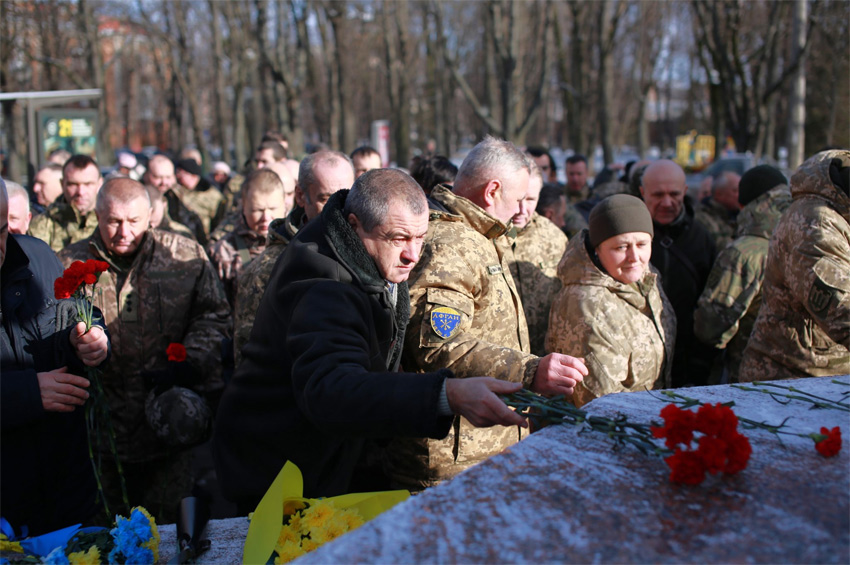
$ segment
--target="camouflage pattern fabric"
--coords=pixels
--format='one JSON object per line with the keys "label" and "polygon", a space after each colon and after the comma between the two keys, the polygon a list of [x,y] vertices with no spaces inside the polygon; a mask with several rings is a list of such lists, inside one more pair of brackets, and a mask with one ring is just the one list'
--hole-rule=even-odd
{"label": "camouflage pattern fabric", "polygon": [[730,215],[729,211],[722,206],[710,197],[706,202],[702,203],[695,207],[695,217],[706,229],[714,240],[717,251],[723,250],[732,240],[736,232],[737,226],[737,222],[734,216]]}
{"label": "camouflage pattern fabric", "polygon": [[227,180],[221,190],[225,200],[226,215],[240,210],[241,202],[241,188],[245,178],[242,174],[237,173]]}
{"label": "camouflage pattern fabric", "polygon": [[286,218],[276,219],[270,225],[267,244],[263,252],[248,264],[240,273],[240,284],[237,290],[234,308],[234,346],[235,366],[238,367],[241,360],[241,351],[250,336],[256,313],[276,262],[298,230],[306,221],[302,208],[296,207]]}
{"label": "camouflage pattern fabric", "polygon": [[209,438],[212,426],[212,415],[209,407],[199,395],[189,389],[176,386],[164,391],[151,390],[145,401],[145,414],[147,422],[158,438],[171,447],[190,447],[204,442]]}
{"label": "camouflage pattern fabric", "polygon": [[566,196],[568,204],[573,205],[588,199],[590,196],[590,187],[587,183],[578,191],[571,191],[565,184],[564,189],[564,193]]}
{"label": "camouflage pattern fabric", "polygon": [[608,393],[664,388],[671,386],[671,374],[676,332],[675,313],[661,286],[657,272],[652,266],[636,284],[622,284],[600,269],[589,257],[586,241],[589,232],[584,231],[571,240],[558,267],[558,275],[563,285],[553,302],[546,342],[546,350],[585,358],[589,374],[575,390],[572,400],[578,407]]}
{"label": "camouflage pattern fabric", "polygon": [[763,302],[741,364],[740,381],[747,382],[814,376],[844,375],[850,372],[850,197],[837,189],[828,176],[832,158],[842,159],[844,167],[850,165],[850,153],[846,149],[821,152],[809,159],[796,171],[791,180],[791,191],[794,201],[780,220],[770,242],[763,289]]}
{"label": "camouflage pattern fabric", "polygon": [[[510,272],[509,261],[512,257],[511,241],[506,235],[507,227],[467,199],[455,195],[445,187],[437,186],[430,195],[451,213],[432,211],[428,231],[420,260],[410,278],[411,316],[405,340],[404,370],[426,372],[448,367],[459,378],[485,375],[528,384],[532,381],[540,359],[530,354],[527,326],[519,295]],[[476,429],[464,419],[457,417],[452,430],[445,440],[394,440],[387,449],[388,471],[395,481],[409,488],[418,489],[454,475],[466,468],[491,456],[518,441],[518,428],[499,427]]]}
{"label": "camouflage pattern fabric", "polygon": [[178,184],[173,187],[172,189],[189,210],[195,212],[200,219],[206,236],[208,237],[211,233],[224,218],[226,206],[225,199],[219,190],[214,187],[211,187],[205,190],[190,190]]}
{"label": "camouflage pattern fabric", "polygon": [[791,205],[791,195],[787,185],[780,185],[757,198],[742,209],[738,216],[738,229],[736,239],[719,253],[708,279],[705,289],[699,299],[694,319],[694,330],[697,338],[708,345],[720,349],[726,349],[724,365],[729,375],[730,382],[738,382],[738,373],[744,350],[749,339],[762,302],[762,288],[770,238],[782,214]]}
{"label": "camouflage pattern fabric", "polygon": [[240,213],[239,220],[231,231],[215,243],[208,243],[207,248],[209,256],[224,286],[229,303],[233,304],[236,299],[240,273],[246,266],[266,248],[266,237],[262,236],[250,229]]}
{"label": "camouflage pattern fabric", "polygon": [[186,226],[172,219],[169,215],[167,209],[164,211],[163,218],[159,225],[156,229],[160,231],[172,233],[184,236],[196,241],[196,237],[193,231]]}
{"label": "camouflage pattern fabric", "polygon": [[169,218],[189,228],[194,235],[194,239],[203,246],[207,241],[207,234],[204,230],[204,226],[198,214],[188,208],[176,191],[178,186],[166,191],[163,195],[167,202],[166,211]]}
{"label": "camouflage pattern fabric", "polygon": [[529,332],[530,348],[534,355],[545,356],[545,340],[549,319],[549,313],[552,302],[561,285],[557,275],[557,267],[567,247],[567,237],[550,221],[546,218],[534,213],[526,226],[517,232],[517,236],[513,244],[513,258],[509,263],[512,277],[520,294]]}
{"label": "camouflage pattern fabric", "polygon": [[113,257],[107,253],[98,232],[88,239],[69,246],[59,255],[65,266],[76,260],[98,259],[110,264],[109,270],[101,274],[98,285],[102,292],[94,301],[101,310],[110,334],[112,350],[111,358],[103,367],[102,382],[111,413],[118,455],[122,461],[134,462],[149,461],[163,456],[170,451],[146,423],[144,405],[152,385],[146,382],[145,374],[169,369],[166,348],[174,342],[183,344],[187,352],[187,361],[204,379],[192,387],[195,391],[213,397],[223,388],[221,356],[221,342],[230,331],[229,308],[220,283],[201,246],[185,237],[150,229],[132,260]]}
{"label": "camouflage pattern fabric", "polygon": [[583,230],[588,228],[587,222],[579,210],[572,204],[568,204],[564,216],[564,226],[563,230],[566,235],[571,238]]}
{"label": "camouflage pattern fabric", "polygon": [[234,231],[242,219],[242,212],[241,209],[227,214],[209,236],[206,245],[208,249],[212,249],[213,245]]}
{"label": "camouflage pattern fabric", "polygon": [[33,218],[29,227],[28,234],[44,241],[57,253],[70,244],[86,239],[97,230],[97,220],[94,209],[83,216],[72,206],[66,202],[64,196],[60,195],[43,213]]}

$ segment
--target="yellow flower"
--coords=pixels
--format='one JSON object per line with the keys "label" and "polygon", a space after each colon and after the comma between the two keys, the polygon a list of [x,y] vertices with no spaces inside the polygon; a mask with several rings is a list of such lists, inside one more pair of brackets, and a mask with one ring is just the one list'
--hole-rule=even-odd
{"label": "yellow flower", "polygon": [[154,563],[159,562],[159,554],[158,549],[160,541],[160,536],[155,520],[144,507],[138,506],[133,509],[137,509],[148,519],[152,536],[150,540],[141,544],[141,547],[148,549],[153,553]]}
{"label": "yellow flower", "polygon": [[0,534],[0,551],[9,551],[19,553],[25,553],[21,546],[19,542],[15,542],[9,541],[7,536],[3,534]]}
{"label": "yellow flower", "polygon": [[[318,500],[303,512],[303,521],[307,528],[311,530],[320,527],[335,513],[336,509],[331,501],[324,500]],[[304,529],[302,526],[302,533],[304,533]]]}
{"label": "yellow flower", "polygon": [[346,524],[348,532],[349,531],[353,530],[363,525],[365,521],[361,515],[355,510],[349,509],[342,513],[341,517],[342,517]]}
{"label": "yellow flower", "polygon": [[320,544],[314,541],[309,538],[304,538],[301,543],[301,547],[305,553],[311,552],[318,548]]}
{"label": "yellow flower", "polygon": [[100,558],[100,554],[97,546],[93,545],[85,552],[75,552],[68,555],[68,559],[71,565],[99,565],[101,561]]}
{"label": "yellow flower", "polygon": [[308,506],[304,499],[296,498],[284,499],[283,512],[285,516],[292,515]]}
{"label": "yellow flower", "polygon": [[287,525],[282,527],[277,542],[276,551],[280,554],[281,553],[277,548],[282,547],[288,542],[292,542],[298,544],[300,541],[301,537],[297,529],[294,529],[291,525]]}
{"label": "yellow flower", "polygon": [[303,555],[305,552],[301,547],[298,542],[288,541],[281,546],[276,548],[275,550],[278,554],[274,561],[275,565],[279,565],[293,560]]}

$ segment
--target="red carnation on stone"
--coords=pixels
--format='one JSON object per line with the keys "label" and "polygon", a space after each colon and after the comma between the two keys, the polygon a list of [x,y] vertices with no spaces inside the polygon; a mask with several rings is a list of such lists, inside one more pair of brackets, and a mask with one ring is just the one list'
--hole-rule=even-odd
{"label": "red carnation on stone", "polygon": [[691,451],[684,451],[677,448],[672,456],[667,457],[665,461],[671,469],[670,481],[694,485],[699,484],[704,480],[705,474],[705,468],[702,460],[698,453]]}
{"label": "red carnation on stone", "polygon": [[823,457],[831,457],[839,453],[841,446],[841,433],[839,427],[835,427],[830,430],[826,427],[822,427],[819,435],[821,439],[815,439],[815,448]]}

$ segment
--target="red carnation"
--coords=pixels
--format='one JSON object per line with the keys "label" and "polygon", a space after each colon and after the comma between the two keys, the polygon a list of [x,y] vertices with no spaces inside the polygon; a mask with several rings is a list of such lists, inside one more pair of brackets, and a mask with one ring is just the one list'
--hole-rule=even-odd
{"label": "red carnation", "polygon": [[727,443],[723,439],[710,436],[703,436],[699,441],[699,445],[697,452],[703,462],[706,471],[712,474],[716,474],[720,472],[725,468],[727,457]]}
{"label": "red carnation", "polygon": [[166,352],[168,361],[180,362],[184,362],[187,357],[186,349],[182,344],[173,342],[167,348]]}
{"label": "red carnation", "polygon": [[66,299],[71,297],[72,293],[69,289],[66,280],[62,277],[58,277],[54,282],[54,292],[56,299]]}
{"label": "red carnation", "polygon": [[830,457],[835,455],[841,450],[841,433],[839,427],[835,427],[830,430],[823,426],[820,431],[820,435],[823,436],[821,440],[816,440],[815,447],[818,452],[825,457]]}
{"label": "red carnation", "polygon": [[749,459],[752,452],[752,448],[747,437],[737,432],[732,433],[725,438],[727,445],[727,460],[726,465],[723,471],[728,474],[734,474],[739,472],[746,468]]}
{"label": "red carnation", "polygon": [[665,444],[668,448],[673,449],[679,444],[689,445],[692,440],[696,421],[695,414],[687,410],[683,410],[674,404],[670,404],[661,410],[660,414],[665,421],[665,425],[661,428],[655,427],[650,428],[655,438],[666,438]]}
{"label": "red carnation", "polygon": [[737,430],[738,422],[737,417],[729,407],[719,403],[714,405],[708,404],[702,405],[697,412],[695,424],[696,430],[706,435],[722,437]]}
{"label": "red carnation", "polygon": [[668,465],[671,469],[670,480],[673,482],[695,485],[701,483],[705,476],[705,470],[702,459],[696,452],[690,451],[683,451],[680,449],[676,449],[673,455],[669,456],[665,460]]}

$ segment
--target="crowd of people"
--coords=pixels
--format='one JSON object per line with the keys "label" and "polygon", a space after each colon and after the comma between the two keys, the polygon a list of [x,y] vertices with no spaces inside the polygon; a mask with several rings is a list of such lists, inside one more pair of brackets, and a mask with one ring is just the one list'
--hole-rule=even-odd
{"label": "crowd of people", "polygon": [[[258,144],[253,161],[238,174],[221,161],[204,170],[198,151],[155,155],[143,166],[131,155],[119,156],[117,170],[103,179],[98,163],[86,155],[60,155],[36,171],[29,190],[7,179],[0,190],[0,262],[2,269],[0,516],[35,535],[72,524],[108,521],[99,498],[101,491],[112,509],[143,504],[161,522],[174,521],[177,502],[197,488],[192,461],[195,448],[209,440],[219,484],[240,514],[250,513],[287,460],[299,465],[308,497],[393,488],[421,491],[523,440],[528,424],[497,397],[524,387],[543,395],[564,395],[580,406],[607,393],[850,373],[850,151],[829,149],[811,157],[788,179],[776,168],[762,164],[740,175],[722,173],[697,202],[688,195],[685,172],[673,161],[633,162],[622,171],[604,170],[590,186],[587,160],[579,154],[566,159],[566,185],[559,184],[555,162],[544,147],[519,148],[506,141],[486,136],[457,167],[443,155],[420,155],[407,170],[383,168],[380,154],[366,146],[347,154],[325,149],[291,160],[285,137],[270,131]],[[55,297],[53,283],[69,265],[94,259],[109,267],[98,276],[92,329],[78,323],[74,300]],[[110,421],[88,431],[82,407],[92,400],[87,368],[98,367]],[[105,433],[107,449],[90,457],[86,433]]]}

